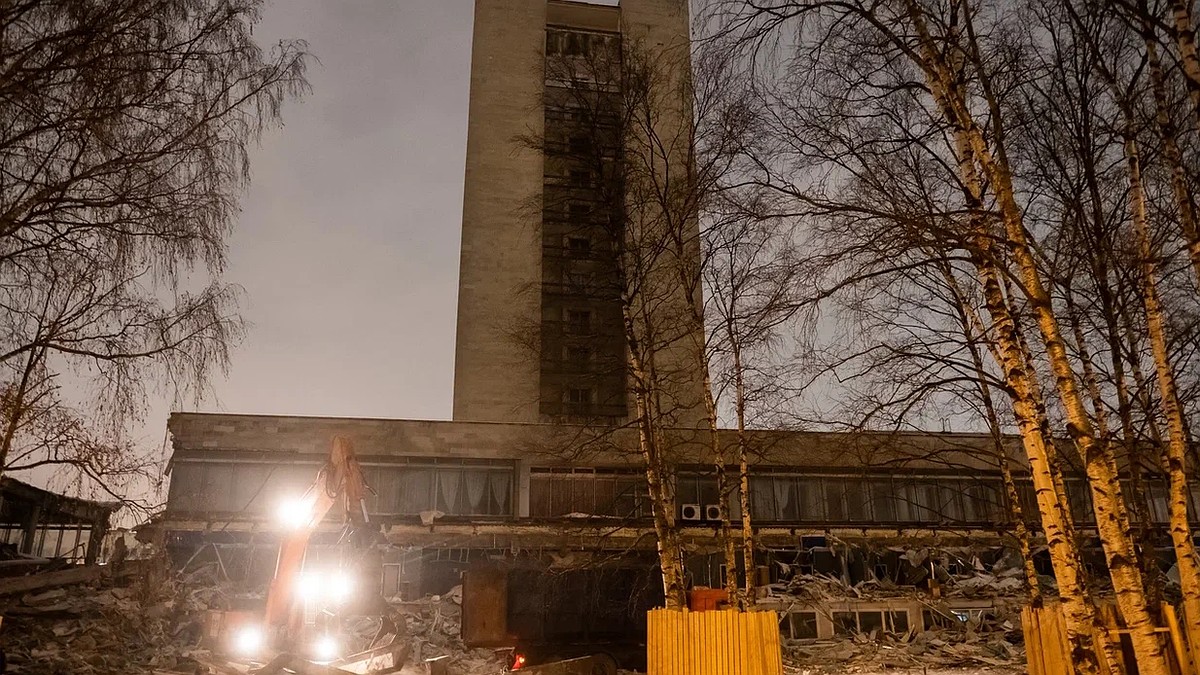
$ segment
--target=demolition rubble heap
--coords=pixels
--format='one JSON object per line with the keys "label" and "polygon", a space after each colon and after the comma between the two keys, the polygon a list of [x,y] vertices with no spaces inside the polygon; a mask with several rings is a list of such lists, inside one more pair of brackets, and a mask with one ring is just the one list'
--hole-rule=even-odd
{"label": "demolition rubble heap", "polygon": [[[0,612],[4,617],[2,639],[12,673],[152,674],[160,675],[240,672],[229,669],[204,639],[208,611],[230,609],[250,596],[226,580],[220,563],[208,563],[177,572],[160,559],[127,562],[119,566],[79,568],[0,579]],[[779,611],[786,622],[789,612],[818,612],[833,620],[851,603],[920,605],[926,630],[839,629],[836,637],[820,639],[785,639],[784,648],[788,673],[853,672],[970,668],[972,672],[1014,672],[1025,663],[1018,616],[1023,599],[1021,562],[1010,557],[992,558],[986,564],[966,553],[912,549],[903,552],[906,574],[927,577],[919,590],[909,578],[873,578],[851,584],[845,575],[814,573],[802,566],[780,571],[781,582],[769,585],[758,606]],[[426,672],[424,662],[438,659],[448,675],[490,675],[506,672],[502,660],[492,650],[467,648],[461,641],[462,593],[460,586],[443,595],[414,600],[389,599],[394,616],[403,618],[410,647],[408,672]],[[380,626],[376,620],[362,618],[346,626],[364,645]],[[943,561],[952,558],[958,562],[948,571]],[[962,612],[964,601],[977,609]],[[1051,578],[1043,586],[1053,589]]]}
{"label": "demolition rubble heap", "polygon": [[[227,665],[204,639],[206,615],[210,609],[227,609],[236,596],[221,580],[218,565],[205,565],[184,573],[172,573],[162,561],[134,561],[120,572],[96,567],[96,574],[74,574],[84,580],[75,582],[69,574],[64,585],[25,592],[3,592],[4,584],[38,586],[38,578],[53,572],[0,580],[0,612],[4,616],[2,640],[11,673],[111,675],[159,675],[245,672]],[[468,649],[460,642],[461,591],[392,605],[406,619],[413,668],[403,672],[426,672],[420,662],[442,656],[447,675],[491,675],[505,672],[503,660],[490,650]],[[361,636],[371,636],[379,625],[366,620],[349,628]]]}
{"label": "demolition rubble heap", "polygon": [[[118,571],[106,569],[79,582],[31,592],[6,594],[0,600],[0,611],[4,615],[2,642],[8,657],[9,672],[66,674],[206,672],[200,661],[208,652],[198,646],[202,633],[202,612],[216,601],[217,588],[171,575],[160,561],[138,561]],[[46,572],[2,581],[0,586],[27,579],[34,584],[54,572]]]}
{"label": "demolition rubble heap", "polygon": [[[970,668],[972,672],[996,669],[1001,672],[1024,671],[1025,657],[1020,621],[1021,606],[1027,602],[1020,559],[1008,554],[985,566],[971,551],[912,549],[899,553],[905,558],[903,568],[919,575],[922,589],[887,578],[865,580],[854,584],[836,576],[783,570],[782,582],[769,585],[759,605],[778,609],[782,616],[791,611],[816,612],[838,624],[838,612],[853,603],[868,603],[878,606],[917,603],[924,618],[925,631],[914,626],[901,630],[884,631],[882,627],[861,631],[851,626],[837,628],[837,637],[821,639],[784,639],[785,662],[790,673],[843,672],[869,672],[895,670]],[[936,561],[956,560],[951,572]],[[1043,585],[1052,591],[1053,579],[1042,578]]]}

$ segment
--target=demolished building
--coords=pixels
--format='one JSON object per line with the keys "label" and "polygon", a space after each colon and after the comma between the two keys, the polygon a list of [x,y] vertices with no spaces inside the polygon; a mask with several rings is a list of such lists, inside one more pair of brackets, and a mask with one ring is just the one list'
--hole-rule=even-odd
{"label": "demolished building", "polygon": [[[489,606],[475,609],[481,625],[464,624],[464,636],[478,644],[501,644],[515,635],[545,639],[604,639],[638,632],[643,610],[660,601],[653,524],[631,436],[604,439],[608,450],[562,453],[551,449],[585,444],[586,430],[559,425],[183,413],[171,416],[172,472],[167,511],[157,523],[176,562],[206,555],[219,559],[229,575],[251,587],[266,583],[274,569],[280,534],[273,512],[281,501],[306,489],[323,462],[334,434],[352,439],[373,493],[367,500],[369,515],[387,543],[379,548],[379,589],[385,596],[405,600],[450,592],[475,570],[479,583],[466,589],[464,607],[481,598]],[[770,594],[759,602],[782,612],[781,630],[792,639],[829,638],[849,632],[902,632],[930,627],[950,616],[977,618],[994,607],[996,597],[1020,597],[1024,587],[996,467],[988,462],[991,436],[960,434],[868,434],[753,432],[752,511],[760,553],[754,573]],[[721,588],[725,578],[716,511],[716,480],[700,439],[694,439],[696,463],[677,467],[677,510],[692,585]],[[876,593],[849,591],[805,598],[797,589],[813,579],[833,580],[839,589],[874,588]],[[314,540],[313,559],[334,554],[339,525],[333,521]],[[1083,481],[1067,481],[1084,532],[1091,512]],[[1017,483],[1033,529],[1037,529],[1032,484],[1021,478]],[[939,586],[949,598],[940,612],[932,612],[924,597]],[[1097,541],[1085,549],[1088,563],[1101,571],[1104,559]],[[1165,525],[1164,495],[1154,489],[1155,516]],[[1034,556],[1040,574],[1052,574],[1047,554]],[[1171,547],[1165,538],[1159,543],[1165,568],[1170,565]],[[737,498],[730,500],[737,526]]]}
{"label": "demolished building", "polygon": [[[550,0],[476,0],[456,343],[453,419],[449,421],[178,413],[169,420],[172,448],[167,509],[153,524],[178,565],[207,558],[248,589],[262,586],[274,571],[280,534],[271,516],[277,502],[311,485],[335,434],[351,439],[373,491],[366,507],[380,531],[378,588],[386,597],[408,600],[463,588],[463,636],[470,644],[624,639],[644,631],[644,610],[661,602],[653,527],[629,404],[619,309],[605,286],[589,283],[611,266],[613,253],[591,218],[595,198],[588,173],[572,165],[569,150],[588,142],[574,126],[578,120],[549,64],[635,40],[663,49],[688,46],[689,24],[686,0],[624,0],[617,6]],[[760,604],[781,610],[781,631],[791,639],[821,639],[849,633],[912,633],[951,618],[976,621],[995,606],[994,594],[1021,595],[1020,576],[1011,574],[1011,523],[1001,484],[997,452],[1021,466],[1016,438],[998,448],[990,435],[943,433],[835,433],[752,430],[751,507],[760,554],[751,573],[769,593]],[[692,586],[720,588],[729,572],[720,553],[717,486],[705,430],[685,423],[670,431],[677,456],[676,507]],[[1066,487],[1085,537],[1091,510],[1085,482],[1068,478]],[[313,538],[312,559],[336,555],[337,526],[332,522]],[[671,395],[693,413],[681,421],[701,419],[695,377]],[[1165,486],[1150,482],[1151,517],[1161,524],[1167,518]],[[536,354],[513,344],[514,327],[536,334]],[[1032,486],[1016,471],[1026,514],[1035,514]],[[542,150],[514,145],[513,139],[533,133],[546,139]],[[1083,546],[1089,566],[1104,566],[1098,543]],[[799,591],[834,579],[836,589],[819,597]],[[1050,575],[1048,555],[1035,555],[1039,573]],[[1171,546],[1162,539],[1163,567],[1170,567]],[[935,612],[925,599],[935,592],[944,596]],[[736,529],[739,500],[729,497]],[[733,432],[723,432],[722,444],[733,447]]]}
{"label": "demolished building", "polygon": [[0,542],[14,546],[19,554],[49,559],[60,559],[70,563],[96,563],[102,542],[110,526],[110,517],[121,505],[116,502],[103,502],[62,495],[6,476],[0,478]]}

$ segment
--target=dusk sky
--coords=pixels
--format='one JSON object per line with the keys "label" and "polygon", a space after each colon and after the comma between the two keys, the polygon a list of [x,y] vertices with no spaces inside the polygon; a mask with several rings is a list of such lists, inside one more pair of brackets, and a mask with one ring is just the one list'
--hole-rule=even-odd
{"label": "dusk sky", "polygon": [[253,179],[231,247],[227,280],[245,287],[244,316],[253,324],[246,342],[236,351],[229,379],[214,383],[218,399],[200,409],[233,412],[427,418],[448,418],[451,412],[456,294],[473,6],[472,0],[277,0],[268,5],[257,34],[264,47],[284,37],[304,39],[317,59],[308,68],[312,94],[284,109],[285,128],[270,132],[252,158]]}

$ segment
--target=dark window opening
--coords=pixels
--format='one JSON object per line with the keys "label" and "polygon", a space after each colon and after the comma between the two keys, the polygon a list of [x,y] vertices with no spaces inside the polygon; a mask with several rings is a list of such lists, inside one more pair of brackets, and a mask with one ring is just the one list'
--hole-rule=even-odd
{"label": "dark window opening", "polygon": [[878,611],[858,611],[859,632],[863,634],[878,634],[883,632],[883,613]]}
{"label": "dark window opening", "polygon": [[592,175],[591,171],[582,169],[573,169],[569,171],[568,176],[569,183],[573,186],[578,187],[590,187],[592,182]]}
{"label": "dark window opening", "polygon": [[591,347],[580,345],[573,345],[566,348],[566,360],[575,370],[586,370],[590,363],[592,355]]}
{"label": "dark window opening", "polygon": [[835,636],[850,636],[857,632],[857,624],[855,612],[834,612],[833,615],[834,632]]}
{"label": "dark window opening", "polygon": [[[781,634],[792,639],[814,639],[818,638],[817,625],[817,612],[792,612],[786,615],[786,620],[781,623]],[[786,631],[790,628],[790,634]]]}
{"label": "dark window opening", "polygon": [[590,153],[592,149],[591,137],[581,135],[569,137],[568,144],[568,151],[573,155],[586,155]]}
{"label": "dark window opening", "polygon": [[567,328],[570,333],[581,335],[585,335],[589,333],[591,329],[591,312],[587,310],[567,310]]}
{"label": "dark window opening", "polygon": [[572,257],[586,257],[591,253],[592,247],[592,243],[590,239],[583,237],[568,237],[567,242],[567,248]]}

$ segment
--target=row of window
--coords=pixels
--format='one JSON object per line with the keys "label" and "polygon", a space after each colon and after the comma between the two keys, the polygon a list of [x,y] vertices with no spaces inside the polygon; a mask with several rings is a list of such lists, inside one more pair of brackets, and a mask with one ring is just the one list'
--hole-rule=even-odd
{"label": "row of window", "polygon": [[587,32],[575,30],[548,29],[546,33],[546,54],[554,56],[582,56],[595,53],[606,53],[615,54],[620,44],[620,36],[616,34]]}
{"label": "row of window", "polygon": [[[828,476],[771,474],[751,476],[751,516],[760,523],[854,524],[858,523],[993,524],[1007,520],[1001,483],[995,478],[868,476]],[[392,466],[365,465],[364,476],[374,492],[367,496],[368,513],[380,515],[416,515],[430,510],[458,516],[510,516],[516,513],[513,464],[473,462],[454,464],[414,461]],[[314,464],[221,463],[180,461],[173,468],[169,498],[170,509],[181,512],[268,512],[285,496],[300,494],[312,484],[318,467]],[[529,482],[529,515],[533,517],[593,516],[619,518],[647,518],[652,512],[643,474],[622,470],[586,469],[562,470],[532,469]],[[720,499],[713,477],[683,473],[676,480],[677,506],[681,520],[707,520]],[[1068,480],[1066,486],[1076,520],[1088,523],[1093,516],[1086,483]],[[1149,514],[1156,522],[1168,521],[1166,487],[1156,482],[1148,487]],[[1037,516],[1031,483],[1018,482],[1019,497],[1030,519]],[[590,389],[579,395],[569,386],[570,404],[587,404]],[[738,499],[731,499],[731,517],[739,519]],[[1193,490],[1193,515],[1200,491]],[[55,555],[61,546],[55,538]]]}
{"label": "row of window", "polygon": [[[84,562],[91,537],[91,525],[51,525],[37,527],[32,534],[33,539],[30,551],[32,555],[47,558],[61,558],[74,563]],[[25,535],[24,527],[20,524],[8,523],[0,523],[0,541],[20,547],[24,543]]]}
{"label": "row of window", "polygon": [[[783,612],[778,616],[781,638],[795,640],[807,640],[839,636],[848,637],[858,634],[870,636],[883,634],[902,635],[909,632],[913,626],[919,631],[963,625],[972,621],[978,621],[991,610],[987,608],[971,608],[967,609],[952,609],[948,613],[936,612],[928,609],[921,611],[919,617],[914,609],[911,613],[914,621],[910,621],[910,610],[898,609],[877,610],[873,609],[859,609],[833,612],[820,617],[816,611],[806,610]],[[827,619],[823,628],[821,618]]]}
{"label": "row of window", "polygon": [[[374,492],[366,496],[368,513],[382,515],[417,515],[424,511],[440,511],[447,515],[471,515],[488,516],[511,515],[514,511],[513,465],[481,466],[433,464],[409,464],[397,466],[364,466],[364,478]],[[188,512],[198,511],[268,513],[285,497],[301,494],[312,484],[318,469],[316,464],[280,465],[257,463],[176,462],[173,468],[169,496],[169,506],[173,511]]]}
{"label": "row of window", "polygon": [[[1001,481],[997,478],[783,475],[752,476],[751,481],[751,514],[755,521],[769,523],[857,523],[992,524],[1005,522],[1008,517]],[[641,475],[578,471],[534,473],[530,481],[530,516],[551,517],[573,514],[619,517],[648,517],[651,511]],[[676,500],[682,520],[708,520],[713,507],[720,501],[714,478],[684,474],[677,479]],[[1066,486],[1074,517],[1083,524],[1094,520],[1087,484],[1082,481],[1068,480]],[[1151,518],[1157,522],[1168,521],[1166,486],[1156,483],[1147,489]],[[1038,514],[1032,483],[1018,480],[1018,494],[1025,516],[1035,520]],[[733,499],[730,504],[732,518],[740,518],[739,500]],[[1200,498],[1200,490],[1193,489],[1192,514]]]}
{"label": "row of window", "polygon": [[622,518],[639,518],[651,516],[651,508],[644,476],[628,473],[586,471],[574,473],[546,472],[530,474],[530,516],[535,517],[556,517],[572,515],[583,515]]}

